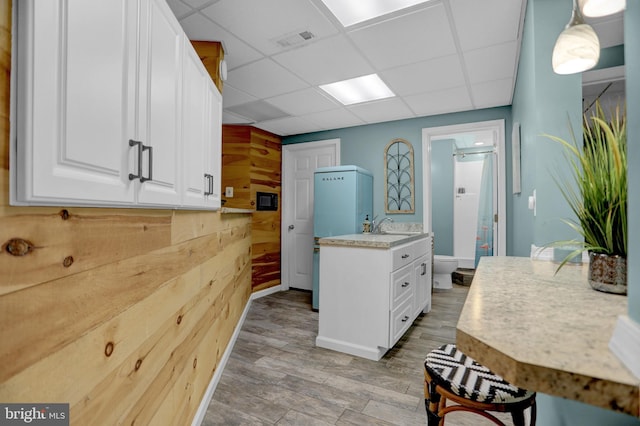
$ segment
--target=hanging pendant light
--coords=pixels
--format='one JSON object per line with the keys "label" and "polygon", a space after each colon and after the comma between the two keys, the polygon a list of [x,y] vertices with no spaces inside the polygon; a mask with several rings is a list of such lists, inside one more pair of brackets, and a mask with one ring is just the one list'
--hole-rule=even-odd
{"label": "hanging pendant light", "polygon": [[577,4],[577,0],[573,0],[573,9],[571,19],[556,41],[553,51],[552,60],[552,66],[555,73],[560,74],[570,74],[582,72],[594,67],[597,63],[599,58],[600,50],[599,40],[596,33],[590,25],[586,24]]}
{"label": "hanging pendant light", "polygon": [[626,7],[626,0],[579,0],[580,9],[583,15],[589,17],[599,17],[606,16],[623,11]]}

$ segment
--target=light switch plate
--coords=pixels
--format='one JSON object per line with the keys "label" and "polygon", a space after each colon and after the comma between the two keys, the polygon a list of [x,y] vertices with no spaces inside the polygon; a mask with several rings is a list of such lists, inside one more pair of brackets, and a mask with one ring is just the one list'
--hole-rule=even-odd
{"label": "light switch plate", "polygon": [[232,198],[233,196],[233,187],[229,186],[225,188],[225,196],[228,198]]}

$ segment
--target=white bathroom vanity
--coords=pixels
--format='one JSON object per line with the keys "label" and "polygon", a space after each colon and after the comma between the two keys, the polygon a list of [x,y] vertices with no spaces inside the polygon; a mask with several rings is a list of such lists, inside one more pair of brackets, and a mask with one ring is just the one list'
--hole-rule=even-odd
{"label": "white bathroom vanity", "polygon": [[425,233],[405,234],[356,234],[320,239],[319,330],[315,345],[322,347],[377,361],[401,338],[421,312],[428,312],[431,307],[431,275],[432,271],[431,238]]}

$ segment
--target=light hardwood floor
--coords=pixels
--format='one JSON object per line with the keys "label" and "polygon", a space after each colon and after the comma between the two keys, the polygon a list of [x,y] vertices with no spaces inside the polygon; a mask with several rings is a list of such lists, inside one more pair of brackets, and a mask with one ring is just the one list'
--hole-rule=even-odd
{"label": "light hardwood floor", "polygon": [[[434,293],[432,311],[418,318],[398,343],[378,362],[368,360],[316,347],[315,343],[318,315],[310,309],[311,293],[293,290],[278,293],[253,301],[248,315],[208,409],[202,425],[426,425],[423,388],[423,359],[429,351],[443,344],[455,341],[455,327],[469,287],[454,284],[454,290]],[[473,426],[493,424],[478,416],[466,413],[453,413],[446,416],[447,426]],[[507,422],[509,417],[499,416]]]}

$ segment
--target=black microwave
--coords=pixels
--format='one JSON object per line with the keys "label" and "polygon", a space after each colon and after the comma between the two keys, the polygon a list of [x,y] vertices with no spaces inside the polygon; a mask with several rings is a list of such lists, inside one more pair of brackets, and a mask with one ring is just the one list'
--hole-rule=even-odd
{"label": "black microwave", "polygon": [[278,211],[278,194],[276,193],[257,192],[256,197],[257,203],[256,210],[261,211]]}

